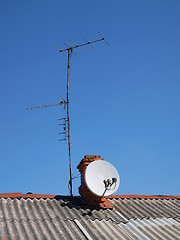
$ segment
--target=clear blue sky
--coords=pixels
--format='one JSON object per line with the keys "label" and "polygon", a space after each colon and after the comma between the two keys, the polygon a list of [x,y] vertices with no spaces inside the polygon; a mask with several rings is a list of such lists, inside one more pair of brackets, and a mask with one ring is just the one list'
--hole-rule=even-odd
{"label": "clear blue sky", "polygon": [[[0,192],[25,192],[56,194],[69,194],[67,186],[69,178],[67,142],[58,142],[58,119],[64,115],[61,107],[55,107],[46,109],[27,111],[26,107],[57,103],[61,98],[66,96],[66,74],[67,58],[53,47],[53,42],[60,48],[64,48],[64,43],[71,39],[77,43],[84,43],[83,35],[90,40],[98,39],[98,30],[105,36],[110,44],[108,48],[104,43],[97,43],[94,50],[88,46],[84,47],[85,53],[78,51],[78,56],[72,56],[70,82],[70,110],[72,133],[72,157],[73,177],[78,174],[76,167],[85,154],[91,154],[100,155],[116,167],[120,175],[121,183],[117,194],[159,194],[178,195],[180,180],[180,1],[156,0],[146,1],[142,0],[94,1],[44,1],[0,0],[0,82],[0,107],[1,111],[0,126],[0,159],[1,163],[0,186]],[[79,179],[74,179],[73,194],[78,195]]]}

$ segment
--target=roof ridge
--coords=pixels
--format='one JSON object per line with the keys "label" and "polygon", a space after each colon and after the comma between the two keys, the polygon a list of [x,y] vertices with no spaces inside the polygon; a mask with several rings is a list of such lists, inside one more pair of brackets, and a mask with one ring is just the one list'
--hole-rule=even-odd
{"label": "roof ridge", "polygon": [[0,193],[0,198],[26,198],[24,199],[29,198],[54,198],[58,195],[46,194],[30,194],[32,193],[23,194],[20,192],[14,192],[12,193]]}
{"label": "roof ridge", "polygon": [[[44,194],[30,194],[32,193],[23,194],[20,192],[15,192],[11,193],[0,193],[0,198],[22,198],[26,199],[27,198],[32,198],[41,199],[39,198],[47,199],[47,198],[51,199],[55,199],[57,197],[70,197],[68,196],[62,195]],[[109,199],[122,199],[126,198],[133,199],[131,198],[148,199],[180,199],[180,194],[179,196],[177,195],[139,195],[133,194],[135,195],[130,194],[132,195],[113,195],[106,198]],[[76,195],[75,197],[77,197]]]}
{"label": "roof ridge", "polygon": [[111,199],[120,199],[127,198],[131,199],[135,198],[144,199],[180,199],[180,196],[176,195],[178,196],[172,195],[113,195],[106,198]]}

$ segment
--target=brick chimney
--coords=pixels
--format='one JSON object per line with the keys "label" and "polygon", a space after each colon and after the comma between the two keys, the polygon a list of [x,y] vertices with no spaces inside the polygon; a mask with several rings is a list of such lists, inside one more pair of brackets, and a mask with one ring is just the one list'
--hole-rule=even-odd
{"label": "brick chimney", "polygon": [[103,160],[101,161],[105,160],[100,157],[101,156],[89,155],[85,155],[83,159],[81,161],[77,167],[77,168],[81,174],[81,184],[79,188],[79,192],[81,196],[85,203],[86,204],[91,207],[100,208],[113,208],[113,206],[105,197],[103,198],[99,197],[94,194],[88,189],[86,185],[84,176],[85,172],[86,169],[88,165],[92,162],[98,160]]}

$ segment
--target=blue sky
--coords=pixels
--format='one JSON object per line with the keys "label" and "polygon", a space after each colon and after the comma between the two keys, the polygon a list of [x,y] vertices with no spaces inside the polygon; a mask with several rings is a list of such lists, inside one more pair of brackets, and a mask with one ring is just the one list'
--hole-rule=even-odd
{"label": "blue sky", "polygon": [[[78,174],[76,167],[84,155],[92,154],[99,155],[114,165],[118,170],[121,180],[120,187],[116,194],[159,194],[178,195],[180,179],[180,93],[180,1],[155,0],[147,1],[142,0],[96,1],[21,1],[8,1],[0,0],[0,64],[1,68],[0,75],[0,107],[1,111],[0,132],[0,159],[1,163],[0,186],[0,192],[27,192],[69,195],[68,186],[69,175],[67,142],[57,142],[59,135],[58,119],[64,115],[62,107],[54,107],[46,109],[27,111],[27,107],[56,103],[66,96],[66,74],[67,58],[51,45],[55,44],[60,48],[65,48],[64,43],[71,39],[77,43],[84,43],[83,35],[89,40],[94,40],[98,38],[98,30],[105,36],[110,45],[106,46],[103,42],[95,44],[95,50],[88,46],[84,47],[84,53],[78,50],[78,56],[72,56],[70,78],[70,108],[72,143],[72,157],[73,177]],[[73,194],[78,195],[79,179],[74,179],[73,184]]]}

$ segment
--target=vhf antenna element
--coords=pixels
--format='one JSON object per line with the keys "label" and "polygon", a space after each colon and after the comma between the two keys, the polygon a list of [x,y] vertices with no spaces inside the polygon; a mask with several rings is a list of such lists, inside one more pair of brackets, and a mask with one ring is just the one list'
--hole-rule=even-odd
{"label": "vhf antenna element", "polygon": [[[57,125],[63,125],[64,132],[58,134],[64,134],[65,136],[64,138],[59,140],[59,141],[66,140],[66,136],[68,138],[68,142],[69,162],[69,170],[70,178],[69,182],[70,190],[70,194],[71,198],[73,196],[72,189],[72,174],[71,155],[71,139],[70,122],[69,103],[69,86],[70,66],[70,61],[72,54],[72,53],[76,56],[77,54],[74,49],[79,49],[82,51],[83,51],[81,47],[83,47],[87,45],[89,45],[94,48],[93,44],[101,41],[105,41],[106,44],[109,45],[108,43],[102,35],[102,34],[98,32],[100,36],[100,38],[96,40],[92,41],[88,41],[85,37],[82,38],[84,38],[86,42],[81,44],[77,44],[70,40],[70,43],[74,44],[71,46],[67,43],[66,42],[64,43],[67,48],[63,49],[59,49],[56,45],[52,44],[58,49],[59,52],[64,54],[68,59],[67,68],[67,87],[66,100],[62,98],[62,99],[63,100],[56,104],[46,105],[37,107],[27,108],[27,110],[35,109],[40,108],[48,107],[53,106],[64,105],[64,108],[66,108],[66,118],[62,118],[58,120],[64,120],[64,123]],[[67,134],[66,131],[66,126],[67,128]]]}

